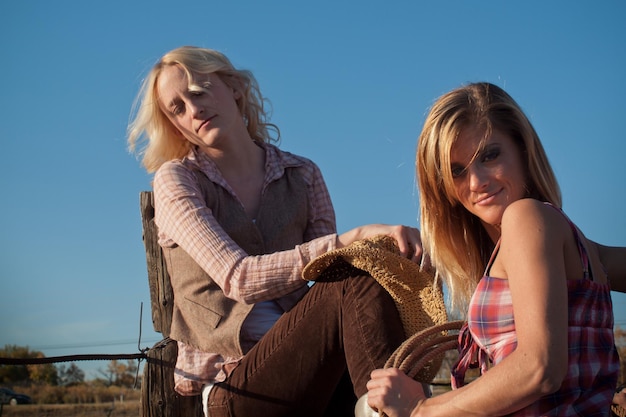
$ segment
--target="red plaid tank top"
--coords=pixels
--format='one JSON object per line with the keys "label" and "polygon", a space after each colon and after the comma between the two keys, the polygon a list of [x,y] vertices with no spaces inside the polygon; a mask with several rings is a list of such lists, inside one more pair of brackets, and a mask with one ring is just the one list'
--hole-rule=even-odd
{"label": "red plaid tank top", "polygon": [[[565,216],[573,231],[584,268],[584,280],[567,280],[568,294],[568,372],[559,390],[516,412],[511,416],[608,416],[618,376],[619,360],[614,343],[613,330],[613,313],[609,285],[595,282],[589,268],[589,261],[577,227],[558,209]],[[452,371],[452,387],[462,386],[466,370],[471,367],[480,367],[483,374],[491,364],[496,365],[517,348],[513,307],[508,280],[488,276],[489,270],[499,248],[499,241],[487,266],[485,275],[479,282],[471,300],[468,313],[468,321],[459,335],[459,359]]]}

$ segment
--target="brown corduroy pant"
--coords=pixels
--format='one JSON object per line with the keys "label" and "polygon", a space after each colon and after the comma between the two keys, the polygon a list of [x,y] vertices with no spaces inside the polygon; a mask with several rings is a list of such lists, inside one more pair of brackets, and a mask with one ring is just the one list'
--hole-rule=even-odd
{"label": "brown corduroy pant", "polygon": [[333,282],[317,282],[292,310],[284,314],[270,330],[244,357],[225,382],[216,384],[211,391],[208,401],[209,417],[294,416],[302,417],[325,416],[353,416],[356,400],[367,391],[366,384],[372,370],[383,367],[387,359],[406,337],[394,302],[387,292],[370,276],[354,276]]}

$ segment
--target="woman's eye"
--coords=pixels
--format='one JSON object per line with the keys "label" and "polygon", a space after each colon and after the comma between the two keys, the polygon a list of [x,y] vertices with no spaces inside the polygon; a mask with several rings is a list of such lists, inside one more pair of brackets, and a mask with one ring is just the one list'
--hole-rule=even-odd
{"label": "woman's eye", "polygon": [[173,115],[181,115],[183,112],[184,111],[183,106],[178,105],[180,106],[175,106],[171,111]]}
{"label": "woman's eye", "polygon": [[498,149],[491,149],[493,150],[489,150],[484,153],[482,158],[483,162],[488,162],[496,159],[500,154],[500,150]]}
{"label": "woman's eye", "polygon": [[451,168],[452,176],[454,178],[458,178],[462,176],[465,172],[465,170],[463,167],[457,166]]}

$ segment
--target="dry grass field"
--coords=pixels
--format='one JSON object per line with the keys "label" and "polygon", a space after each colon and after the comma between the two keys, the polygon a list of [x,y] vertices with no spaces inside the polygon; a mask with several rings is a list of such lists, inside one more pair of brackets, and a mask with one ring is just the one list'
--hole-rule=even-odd
{"label": "dry grass field", "polygon": [[45,404],[41,405],[35,404],[31,405],[3,406],[0,413],[0,417],[139,417],[141,407],[139,401],[126,401],[122,402],[94,404]]}

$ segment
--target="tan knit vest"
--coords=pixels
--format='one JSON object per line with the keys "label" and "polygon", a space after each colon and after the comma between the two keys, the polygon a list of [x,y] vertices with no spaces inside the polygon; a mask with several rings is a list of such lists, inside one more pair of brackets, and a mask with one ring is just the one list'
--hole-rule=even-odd
{"label": "tan knit vest", "polygon": [[[293,248],[302,242],[307,227],[310,205],[308,201],[307,186],[297,168],[286,168],[284,175],[267,186],[263,194],[260,208],[255,224],[248,216],[241,205],[227,190],[211,181],[201,171],[195,171],[205,201],[219,223],[230,237],[250,255],[260,255]],[[163,248],[174,294],[174,302],[171,333],[172,338],[207,352],[218,353],[224,356],[238,357],[243,354],[239,338],[241,326],[252,306],[229,299],[211,277],[211,271],[204,271],[181,247]],[[305,284],[299,290],[276,301],[287,312],[304,294],[308,288]]]}

